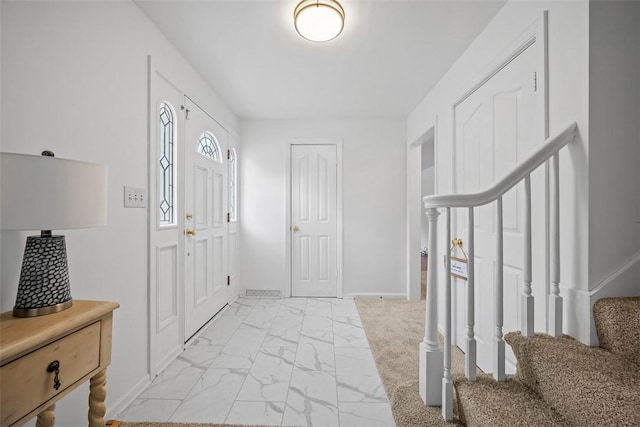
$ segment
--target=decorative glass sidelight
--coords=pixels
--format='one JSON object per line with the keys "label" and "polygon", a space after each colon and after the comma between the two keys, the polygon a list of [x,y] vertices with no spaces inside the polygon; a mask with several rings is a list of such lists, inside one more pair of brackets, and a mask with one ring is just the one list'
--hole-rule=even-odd
{"label": "decorative glass sidelight", "polygon": [[222,162],[220,147],[218,143],[213,134],[207,131],[207,132],[202,133],[199,139],[197,148],[197,152],[202,155],[218,162]]}
{"label": "decorative glass sidelight", "polygon": [[237,221],[237,155],[235,149],[229,149],[229,154],[228,158],[229,162],[229,205],[230,221]]}
{"label": "decorative glass sidelight", "polygon": [[159,159],[158,180],[159,222],[159,226],[171,226],[175,225],[175,141],[176,130],[175,119],[176,116],[173,108],[169,102],[161,102],[159,109]]}

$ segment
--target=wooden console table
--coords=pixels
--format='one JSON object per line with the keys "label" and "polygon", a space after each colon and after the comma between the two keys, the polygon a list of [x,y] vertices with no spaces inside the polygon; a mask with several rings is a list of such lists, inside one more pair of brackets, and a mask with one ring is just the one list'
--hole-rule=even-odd
{"label": "wooden console table", "polygon": [[90,380],[89,410],[88,417],[90,427],[105,426],[106,370],[111,360],[112,313],[120,306],[116,303],[108,302],[74,300],[71,308],[58,313],[29,318],[15,318],[10,311],[0,315],[0,407],[1,427],[18,426],[38,415],[37,427],[52,427],[55,421],[54,414],[55,403],[85,381]]}

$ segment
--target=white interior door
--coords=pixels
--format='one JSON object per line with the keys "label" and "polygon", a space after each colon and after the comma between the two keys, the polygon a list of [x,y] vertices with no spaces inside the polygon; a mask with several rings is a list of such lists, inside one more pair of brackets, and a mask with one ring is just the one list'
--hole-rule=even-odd
{"label": "white interior door", "polygon": [[228,138],[226,130],[189,99],[185,97],[185,195],[184,259],[185,295],[185,338],[189,338],[220,310],[226,303],[227,271],[227,193],[228,189],[226,157]]}
{"label": "white interior door", "polygon": [[[455,107],[456,157],[458,161],[456,169],[457,193],[471,193],[488,188],[529,155],[543,142],[539,114],[541,92],[536,92],[534,81],[538,55],[535,42],[463,101]],[[492,372],[493,344],[495,339],[494,296],[496,225],[496,203],[474,209],[475,242],[475,331],[477,343],[477,364],[485,372]],[[524,187],[521,183],[503,196],[504,264],[504,332],[519,330],[520,297],[522,293],[524,248]],[[544,230],[544,171],[537,171],[532,177],[532,201],[534,208],[532,222],[535,230]],[[456,280],[456,344],[465,349],[465,282]],[[545,271],[543,255],[536,255],[533,260],[534,296],[539,307],[544,308],[544,283]],[[468,210],[457,209],[458,231],[455,235],[466,241],[468,234]],[[540,254],[545,241],[544,233],[533,233],[533,254]],[[507,373],[515,372],[515,360],[510,348],[506,345]],[[536,314],[545,312],[536,309]]]}
{"label": "white interior door", "polygon": [[291,145],[291,196],[291,296],[318,297],[336,297],[338,280],[337,241],[337,145]]}
{"label": "white interior door", "polygon": [[184,341],[182,324],[183,308],[181,287],[183,271],[182,264],[182,248],[181,188],[182,182],[178,178],[183,132],[183,116],[180,110],[183,101],[182,92],[178,89],[156,70],[149,60],[149,83],[151,89],[149,95],[149,162],[150,166],[149,187],[149,290],[150,375],[155,375],[167,365],[182,350]]}

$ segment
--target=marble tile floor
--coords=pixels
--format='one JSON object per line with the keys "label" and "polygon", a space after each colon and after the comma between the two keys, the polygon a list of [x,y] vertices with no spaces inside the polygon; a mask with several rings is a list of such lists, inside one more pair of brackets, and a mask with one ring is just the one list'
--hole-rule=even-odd
{"label": "marble tile floor", "polygon": [[119,418],[125,421],[140,421],[251,424],[282,426],[350,427],[395,427],[390,405],[377,369],[354,302],[350,299],[297,298],[281,299],[255,299],[241,298],[224,309],[211,324],[199,334],[182,354],[162,372]]}

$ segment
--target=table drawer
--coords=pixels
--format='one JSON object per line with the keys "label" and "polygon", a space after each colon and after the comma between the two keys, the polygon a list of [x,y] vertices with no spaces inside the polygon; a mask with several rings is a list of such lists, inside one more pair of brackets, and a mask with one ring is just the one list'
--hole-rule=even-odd
{"label": "table drawer", "polygon": [[[72,385],[99,366],[100,362],[100,320],[88,326],[36,350],[12,362],[0,367],[0,401],[2,426],[9,425],[35,409],[40,405]],[[55,360],[59,361],[59,377],[61,384],[58,390],[54,389],[54,373],[47,372],[47,368]]]}

